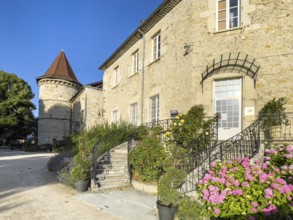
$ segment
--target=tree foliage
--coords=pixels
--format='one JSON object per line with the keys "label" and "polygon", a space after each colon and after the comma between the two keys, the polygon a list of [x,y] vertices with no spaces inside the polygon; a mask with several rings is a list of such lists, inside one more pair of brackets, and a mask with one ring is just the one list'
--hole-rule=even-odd
{"label": "tree foliage", "polygon": [[34,96],[29,85],[22,79],[18,77],[14,74],[6,73],[0,70],[0,137],[9,138],[18,138],[23,137],[28,134],[32,133],[32,129],[34,129],[36,125],[32,111],[36,108],[35,107],[31,100]]}

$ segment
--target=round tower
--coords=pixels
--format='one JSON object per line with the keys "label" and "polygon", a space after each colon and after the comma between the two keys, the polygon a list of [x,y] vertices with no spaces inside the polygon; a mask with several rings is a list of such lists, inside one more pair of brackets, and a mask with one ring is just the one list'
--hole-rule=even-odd
{"label": "round tower", "polygon": [[71,99],[77,92],[81,87],[81,85],[78,81],[63,51],[62,50],[49,68],[45,74],[37,78],[37,82],[39,87],[39,106],[38,129],[38,145],[49,144],[53,144],[53,139],[58,140],[62,140],[66,137],[71,133],[71,117],[72,113],[71,104]]}

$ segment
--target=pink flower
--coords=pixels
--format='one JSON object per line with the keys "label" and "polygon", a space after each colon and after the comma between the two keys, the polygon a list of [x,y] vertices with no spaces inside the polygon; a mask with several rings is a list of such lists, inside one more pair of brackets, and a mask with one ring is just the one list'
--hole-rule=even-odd
{"label": "pink flower", "polygon": [[236,189],[232,191],[232,195],[243,195],[243,194],[242,190],[240,190]]}
{"label": "pink flower", "polygon": [[280,167],[282,168],[280,169],[284,170],[288,170],[288,167],[285,165]]}
{"label": "pink flower", "polygon": [[259,177],[259,181],[260,183],[264,183],[266,181],[268,177],[266,173],[261,173]]}
{"label": "pink flower", "polygon": [[287,152],[292,153],[293,151],[293,145],[288,145],[286,148]]}
{"label": "pink flower", "polygon": [[283,185],[280,191],[282,194],[290,194],[292,191],[289,185]]}
{"label": "pink flower", "polygon": [[249,184],[247,182],[243,182],[241,185],[244,187],[249,187]]}
{"label": "pink flower", "polygon": [[217,163],[216,162],[212,162],[211,165],[213,167],[217,166]]}
{"label": "pink flower", "polygon": [[253,213],[257,213],[258,212],[256,208],[252,208],[251,211]]}
{"label": "pink flower", "polygon": [[272,197],[273,196],[273,192],[271,188],[268,188],[264,190],[265,194],[265,198],[269,198],[268,199]]}
{"label": "pink flower", "polygon": [[271,183],[271,187],[274,189],[279,189],[279,185],[275,183],[273,183],[272,185]]}
{"label": "pink flower", "polygon": [[256,202],[251,202],[251,203],[254,208],[258,207],[258,203]]}
{"label": "pink flower", "polygon": [[235,186],[239,186],[240,185],[239,181],[235,180],[231,182],[233,183],[232,184]]}
{"label": "pink flower", "polygon": [[281,184],[284,185],[286,184],[286,180],[285,182],[284,180],[280,178],[276,178],[276,181]]}
{"label": "pink flower", "polygon": [[243,161],[241,165],[245,168],[249,168],[250,166],[249,162],[244,161],[244,163]]}
{"label": "pink flower", "polygon": [[251,182],[255,180],[254,179],[252,175],[248,173],[248,174],[245,175],[245,179]]}
{"label": "pink flower", "polygon": [[216,208],[214,208],[214,212],[216,215],[220,214],[220,210]]}

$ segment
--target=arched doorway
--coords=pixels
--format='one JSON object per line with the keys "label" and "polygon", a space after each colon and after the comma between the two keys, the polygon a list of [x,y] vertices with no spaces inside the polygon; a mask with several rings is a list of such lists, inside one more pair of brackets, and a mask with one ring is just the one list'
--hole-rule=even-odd
{"label": "arched doorway", "polygon": [[[205,81],[210,81],[212,92],[209,93],[212,99],[212,114],[220,113],[218,136],[219,134],[219,140],[225,140],[239,133],[243,129],[244,109],[247,110],[249,105],[244,105],[244,95],[249,98],[251,96],[252,91],[247,91],[247,84],[252,84],[251,87],[255,87],[257,74],[260,67],[255,59],[244,53],[230,53],[226,54],[223,54],[207,65],[205,70],[202,74],[202,78],[201,83],[203,91],[204,92],[203,88]],[[246,80],[247,75],[250,81]]]}

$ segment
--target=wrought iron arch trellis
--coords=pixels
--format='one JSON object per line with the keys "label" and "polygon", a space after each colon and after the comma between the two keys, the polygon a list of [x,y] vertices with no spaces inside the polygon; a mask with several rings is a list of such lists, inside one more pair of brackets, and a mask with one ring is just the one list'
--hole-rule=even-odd
{"label": "wrought iron arch trellis", "polygon": [[254,87],[256,83],[257,72],[258,73],[260,66],[258,62],[252,57],[247,54],[239,52],[237,53],[231,53],[223,54],[219,57],[215,58],[212,62],[207,65],[205,70],[202,74],[202,79],[200,83],[203,87],[203,82],[209,77],[215,74],[229,72],[237,72],[242,73],[249,76],[250,77],[254,80]]}

